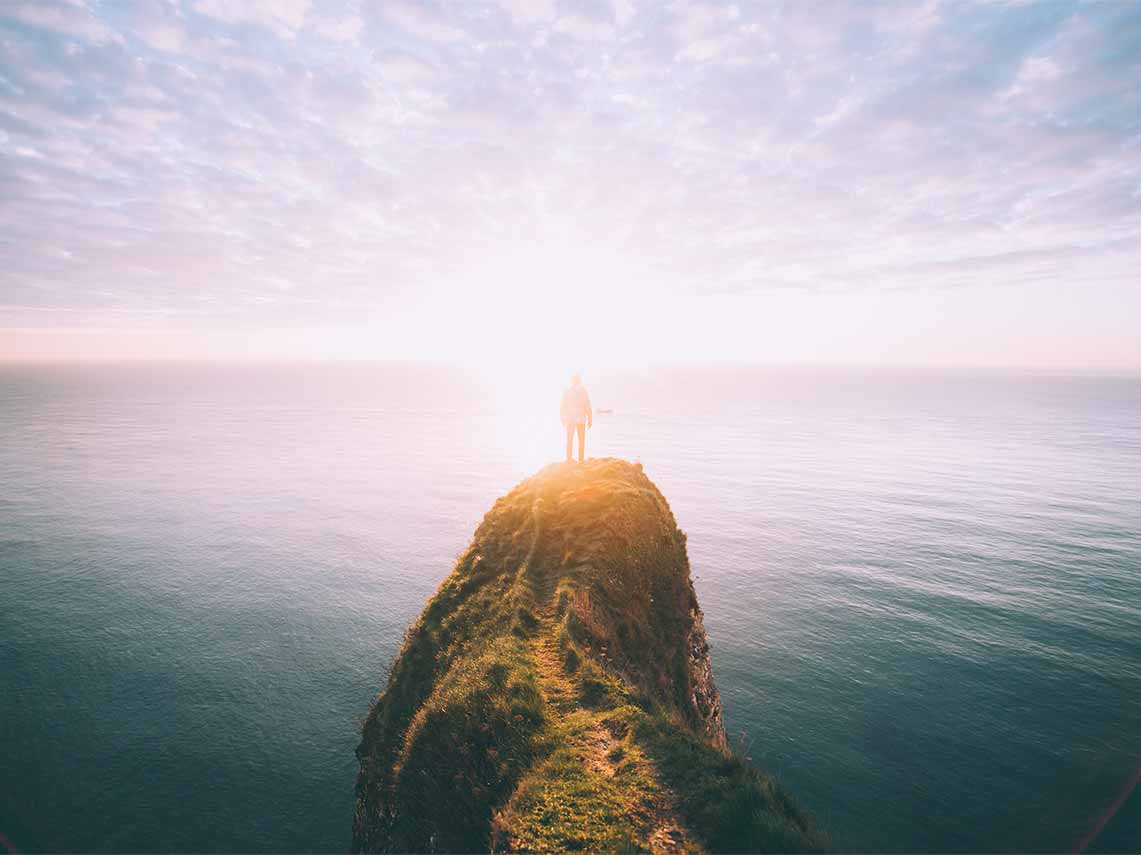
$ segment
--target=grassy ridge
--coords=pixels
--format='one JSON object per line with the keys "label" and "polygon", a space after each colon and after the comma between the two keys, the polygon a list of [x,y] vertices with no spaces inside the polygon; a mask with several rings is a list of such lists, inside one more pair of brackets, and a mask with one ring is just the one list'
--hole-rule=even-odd
{"label": "grassy ridge", "polygon": [[408,633],[387,685],[366,720],[357,754],[360,761],[353,843],[355,851],[542,851],[576,849],[623,851],[811,851],[826,848],[827,841],[778,786],[726,750],[719,698],[713,686],[701,617],[690,578],[684,540],[662,495],[637,467],[614,458],[548,467],[497,501],[475,532],[472,543]]}

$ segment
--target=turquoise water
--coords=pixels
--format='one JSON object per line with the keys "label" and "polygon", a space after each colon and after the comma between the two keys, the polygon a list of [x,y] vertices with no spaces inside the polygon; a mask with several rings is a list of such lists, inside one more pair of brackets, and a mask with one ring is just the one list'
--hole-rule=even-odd
{"label": "turquoise water", "polygon": [[[757,764],[776,773],[850,851],[1073,850],[1113,850],[1141,849],[1141,794],[1131,790],[1141,769],[1141,378],[1108,376],[728,370],[648,372],[587,378],[595,404],[615,411],[598,417],[588,452],[640,459],[669,499],[688,540],[730,731]],[[342,851],[349,846],[357,728],[409,623],[446,573],[493,499],[562,448],[555,387],[548,410],[453,372],[413,367],[0,368],[0,831],[20,850]]]}

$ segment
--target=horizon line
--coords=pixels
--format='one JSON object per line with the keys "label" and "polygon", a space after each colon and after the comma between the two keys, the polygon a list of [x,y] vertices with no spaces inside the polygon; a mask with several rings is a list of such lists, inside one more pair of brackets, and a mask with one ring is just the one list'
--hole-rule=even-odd
{"label": "horizon line", "polygon": [[[794,362],[710,360],[682,362],[657,361],[634,365],[618,364],[611,366],[593,365],[583,366],[584,373],[622,374],[650,371],[707,369],[712,370],[744,369],[755,370],[842,371],[950,374],[968,372],[1003,374],[1082,374],[1141,377],[1141,366],[1067,365],[1032,365],[1008,363],[983,363],[833,362]],[[312,367],[364,366],[434,368],[480,373],[487,367],[454,361],[417,358],[373,357],[243,358],[230,356],[174,357],[31,357],[0,356],[0,368],[25,367]],[[505,367],[497,364],[495,370]]]}

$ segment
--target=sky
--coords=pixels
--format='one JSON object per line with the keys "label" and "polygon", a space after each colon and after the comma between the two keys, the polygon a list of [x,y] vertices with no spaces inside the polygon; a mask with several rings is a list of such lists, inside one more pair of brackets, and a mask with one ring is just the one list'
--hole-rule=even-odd
{"label": "sky", "polygon": [[619,0],[456,2],[322,2],[306,0],[4,0],[0,13],[0,359],[400,359],[488,366],[748,362],[781,364],[994,365],[1141,370],[1141,2],[1129,2],[642,2]]}

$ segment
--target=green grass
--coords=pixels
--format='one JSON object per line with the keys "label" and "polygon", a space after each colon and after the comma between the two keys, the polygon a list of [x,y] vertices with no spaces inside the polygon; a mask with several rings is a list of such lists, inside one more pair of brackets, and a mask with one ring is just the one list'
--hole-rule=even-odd
{"label": "green grass", "polygon": [[565,745],[558,748],[524,783],[506,811],[496,817],[493,845],[496,850],[538,852],[563,851],[639,851],[639,836],[628,810],[628,796],[617,783],[598,780],[587,773],[579,752],[572,746]]}
{"label": "green grass", "polygon": [[359,851],[646,851],[819,851],[829,843],[781,787],[728,751],[708,664],[705,637],[690,577],[684,539],[664,498],[638,467],[613,459],[549,467],[498,500],[477,529],[471,545],[407,634],[383,692],[371,710],[362,730],[353,849]]}

